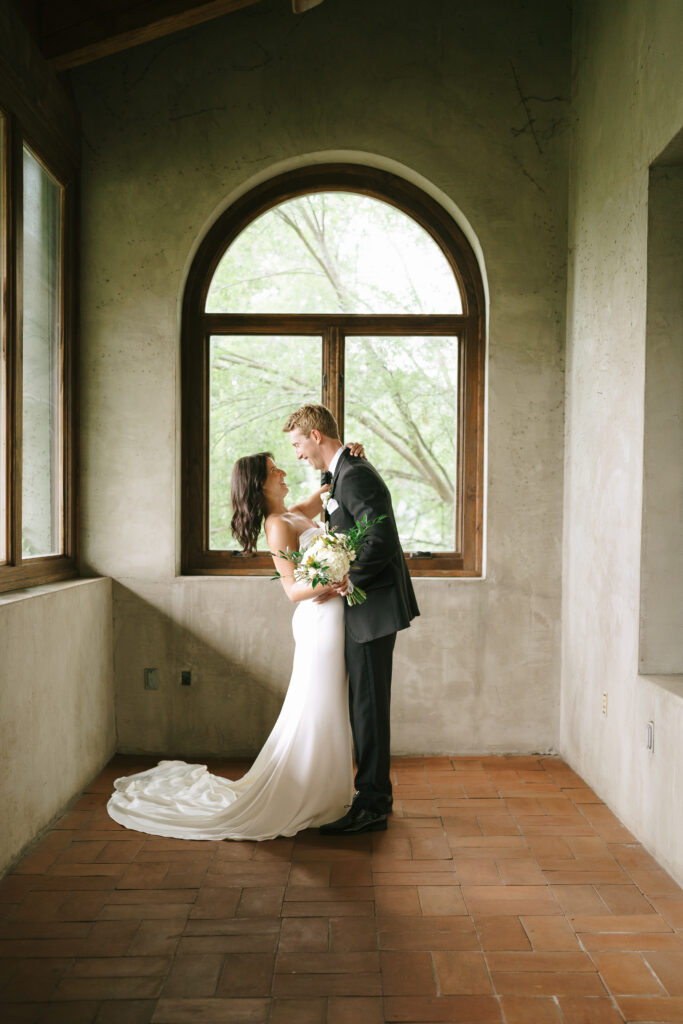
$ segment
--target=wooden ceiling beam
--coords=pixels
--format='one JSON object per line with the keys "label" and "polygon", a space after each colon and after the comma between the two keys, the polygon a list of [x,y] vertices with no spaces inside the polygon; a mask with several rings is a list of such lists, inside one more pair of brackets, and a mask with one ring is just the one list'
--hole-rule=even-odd
{"label": "wooden ceiling beam", "polygon": [[41,49],[45,57],[55,70],[61,71],[78,66],[210,20],[259,2],[260,0],[163,0],[125,0],[76,0],[58,4],[45,0],[41,5]]}

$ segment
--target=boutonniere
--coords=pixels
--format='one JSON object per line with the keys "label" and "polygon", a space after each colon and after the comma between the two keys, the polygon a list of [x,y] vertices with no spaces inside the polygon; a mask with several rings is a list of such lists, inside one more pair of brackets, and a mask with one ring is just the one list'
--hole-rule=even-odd
{"label": "boutonniere", "polygon": [[327,510],[328,504],[333,496],[334,485],[332,484],[329,490],[322,495],[321,499],[323,511]]}

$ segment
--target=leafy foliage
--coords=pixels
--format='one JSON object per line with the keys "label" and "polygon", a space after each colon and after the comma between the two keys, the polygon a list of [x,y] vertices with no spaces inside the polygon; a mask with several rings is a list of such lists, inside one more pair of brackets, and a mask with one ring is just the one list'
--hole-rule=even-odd
{"label": "leafy foliage", "polygon": [[[207,302],[207,312],[456,313],[462,309],[453,272],[440,249],[420,225],[386,203],[360,195],[336,192],[311,194],[281,204],[255,220],[230,246],[214,275]],[[393,492],[399,535],[405,549],[453,550],[454,507],[457,449],[458,338],[438,337],[351,337],[346,338],[345,387],[345,438],[362,441]],[[212,549],[231,549],[229,487],[232,464],[241,455],[267,449],[287,471],[292,503],[319,486],[316,476],[304,463],[297,463],[281,425],[290,411],[306,401],[320,402],[322,339],[309,337],[215,336],[211,345],[210,478],[210,529]]]}

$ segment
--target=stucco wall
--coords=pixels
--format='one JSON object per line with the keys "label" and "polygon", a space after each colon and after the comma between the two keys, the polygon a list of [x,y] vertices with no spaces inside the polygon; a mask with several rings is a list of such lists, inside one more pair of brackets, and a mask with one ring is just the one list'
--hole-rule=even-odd
{"label": "stucco wall", "polygon": [[[422,616],[398,643],[393,706],[395,752],[529,751],[554,749],[558,736],[563,414],[563,342],[565,290],[567,115],[570,25],[567,5],[497,0],[465,5],[423,0],[417,17],[413,0],[331,0],[299,19],[282,0],[267,0],[233,15],[77,70],[70,76],[83,121],[82,315],[82,552],[85,569],[115,577],[115,659],[120,749],[183,753],[254,753],[268,732],[287,684],[292,650],[291,607],[275,585],[265,580],[178,578],[179,408],[179,308],[188,266],[205,231],[231,199],[254,182],[299,162],[329,158],[365,160],[423,182],[459,215],[483,256],[490,297],[488,436],[487,572],[485,581],[416,581]],[[160,691],[143,691],[143,667],[160,669]],[[180,670],[192,669],[193,687],[180,692]]]}
{"label": "stucco wall", "polygon": [[[561,752],[679,881],[683,881],[683,821],[680,791],[683,778],[683,684],[675,676],[660,679],[638,675],[647,275],[648,169],[683,124],[683,71],[679,46],[683,31],[683,9],[677,0],[606,0],[598,4],[584,0],[577,5],[574,39],[574,98],[577,123],[571,164],[567,379]],[[655,722],[655,752],[646,749],[647,721]],[[602,692],[608,692],[608,717],[601,716]]]}
{"label": "stucco wall", "polygon": [[55,584],[0,596],[0,807],[3,813],[0,834],[0,874],[110,758],[115,750],[111,580],[101,579]]}

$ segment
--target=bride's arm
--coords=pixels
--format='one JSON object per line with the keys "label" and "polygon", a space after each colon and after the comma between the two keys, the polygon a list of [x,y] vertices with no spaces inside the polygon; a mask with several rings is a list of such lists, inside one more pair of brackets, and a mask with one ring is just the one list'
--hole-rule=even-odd
{"label": "bride's arm", "polygon": [[[312,494],[295,505],[290,507],[289,511],[295,511],[300,512],[308,518],[313,519],[321,513],[323,509],[322,500],[322,495],[329,491],[330,485],[325,485]],[[364,447],[361,443],[350,442],[345,445],[349,450],[351,455],[360,458],[366,459]]]}
{"label": "bride's arm", "polygon": [[332,592],[332,587],[311,586],[294,580],[294,563],[284,558],[278,556],[277,552],[282,551],[287,552],[298,549],[298,537],[291,524],[279,517],[273,516],[266,521],[265,528],[266,535],[276,571],[280,574],[280,581],[286,594],[290,601],[297,602]]}
{"label": "bride's arm", "polygon": [[321,496],[330,489],[329,485],[325,485],[303,500],[295,505],[289,508],[289,512],[300,512],[309,519],[313,519],[321,513],[323,508]]}

